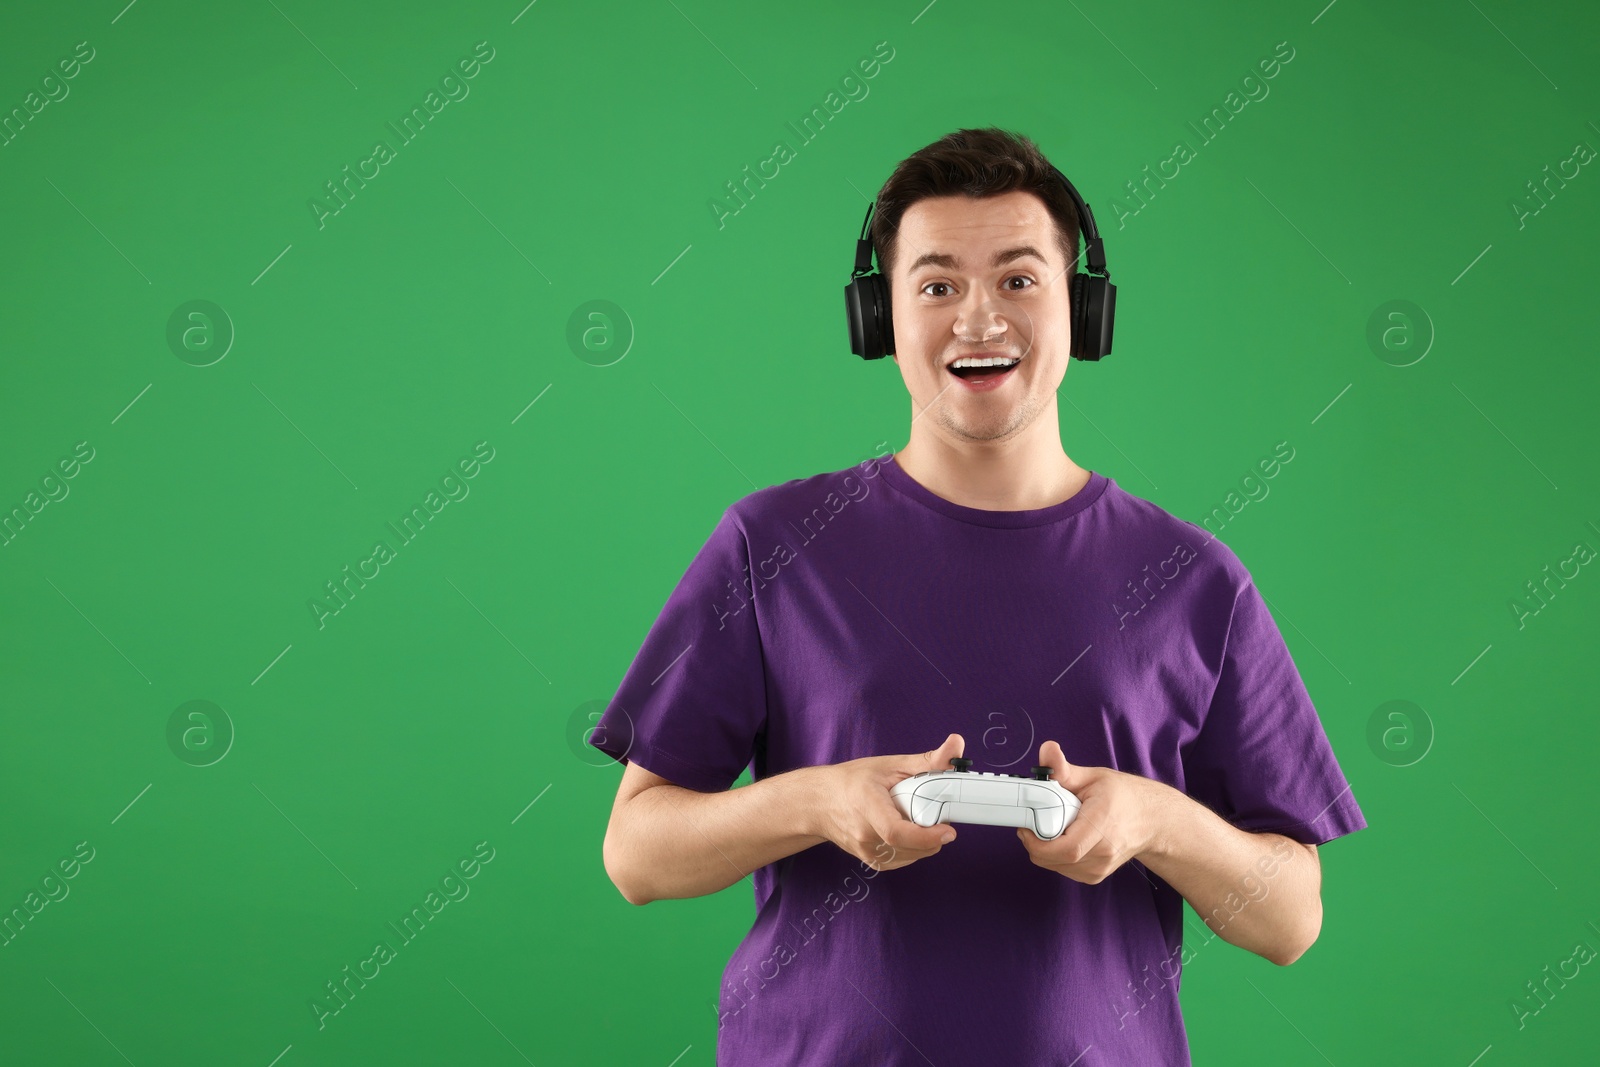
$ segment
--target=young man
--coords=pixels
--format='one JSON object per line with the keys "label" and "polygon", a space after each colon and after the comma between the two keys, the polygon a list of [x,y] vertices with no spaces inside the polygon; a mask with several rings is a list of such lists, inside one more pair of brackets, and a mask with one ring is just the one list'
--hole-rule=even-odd
{"label": "young man", "polygon": [[[1280,633],[1247,569],[1225,544],[1071,460],[1060,443],[1056,395],[1070,359],[1069,287],[1078,247],[1078,213],[1030,140],[994,129],[957,131],[902,161],[880,194],[872,238],[891,291],[894,356],[911,398],[909,443],[895,455],[755,491],[728,508],[662,610],[589,742],[626,765],[602,849],[607,872],[630,903],[706,895],[752,875],[758,916],[724,971],[717,1060],[722,1067],[866,1064],[1189,1064],[1179,998],[1185,898],[1221,939],[1287,966],[1316,940],[1321,921],[1319,844],[1366,826]],[[1034,758],[1083,801],[1077,821],[1052,842],[1005,826],[915,826],[891,802],[894,783],[965,755],[975,771],[1028,774]],[[981,371],[952,369],[963,356],[1000,361]],[[752,783],[729,788],[748,765]]]}

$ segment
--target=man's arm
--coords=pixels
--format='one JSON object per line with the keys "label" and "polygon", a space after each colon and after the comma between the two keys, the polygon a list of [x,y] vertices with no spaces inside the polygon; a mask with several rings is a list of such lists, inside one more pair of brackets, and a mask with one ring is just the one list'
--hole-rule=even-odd
{"label": "man's arm", "polygon": [[964,751],[964,738],[951,733],[939,747],[922,753],[861,758],[837,764],[800,768],[715,794],[682,788],[630,761],[615,801],[603,846],[605,870],[630,904],[705,895],[728,887],[755,870],[823,842],[830,842],[877,871],[896,869],[933,855],[957,835],[948,824],[921,828],[901,814],[891,799],[890,788],[910,775],[945,766]]}
{"label": "man's arm", "polygon": [[1162,782],[1113,769],[1069,764],[1055,740],[1041,745],[1040,763],[1052,768],[1055,780],[1078,797],[1082,804],[1076,820],[1055,840],[1042,841],[1026,829],[1017,831],[1035,864],[1088,884],[1098,884],[1130,859],[1136,859],[1178,891],[1223,939],[1285,967],[1295,961],[1317,940],[1322,920],[1320,861],[1315,848],[1274,833],[1251,833],[1237,829],[1200,803]]}
{"label": "man's arm", "polygon": [[619,787],[603,844],[604,865],[609,876],[627,901],[638,906],[657,900],[702,896],[726,888],[756,869],[827,840],[807,830],[816,801],[811,788],[811,768],[799,769],[718,793],[702,793],[673,784],[631,761]]}
{"label": "man's arm", "polygon": [[1275,833],[1252,833],[1235,828],[1205,806],[1161,783],[1152,783],[1159,787],[1157,830],[1149,848],[1136,858],[1180,893],[1214,932],[1229,942],[1285,967],[1296,961],[1319,936],[1322,917],[1320,860],[1316,848]]}

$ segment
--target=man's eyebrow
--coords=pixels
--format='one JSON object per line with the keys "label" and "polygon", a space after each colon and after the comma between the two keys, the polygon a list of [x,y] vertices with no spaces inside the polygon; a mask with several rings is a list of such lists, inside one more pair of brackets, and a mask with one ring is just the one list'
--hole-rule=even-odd
{"label": "man's eyebrow", "polygon": [[[955,257],[947,253],[931,252],[918,257],[909,268],[908,273],[914,273],[923,266],[930,265],[952,270],[959,269],[960,263]],[[997,252],[992,261],[991,266],[998,267],[1023,257],[1031,256],[1043,262],[1048,263],[1045,257],[1031,245],[1024,245]]]}

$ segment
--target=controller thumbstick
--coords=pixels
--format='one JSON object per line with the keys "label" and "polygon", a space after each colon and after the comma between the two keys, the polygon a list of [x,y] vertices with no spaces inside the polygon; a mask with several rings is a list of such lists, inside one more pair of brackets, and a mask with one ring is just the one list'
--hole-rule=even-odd
{"label": "controller thumbstick", "polygon": [[969,758],[959,757],[952,757],[950,762],[955,771],[961,772],[965,772],[969,771],[973,761]]}
{"label": "controller thumbstick", "polygon": [[1032,767],[1032,779],[1043,781],[1050,779],[1052,773],[1051,768],[1044,766],[1036,766]]}

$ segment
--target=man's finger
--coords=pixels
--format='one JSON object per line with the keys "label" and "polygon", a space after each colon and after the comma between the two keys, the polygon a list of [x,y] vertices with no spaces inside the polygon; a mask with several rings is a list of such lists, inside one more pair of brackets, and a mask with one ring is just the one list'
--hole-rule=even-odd
{"label": "man's finger", "polygon": [[1064,788],[1076,794],[1078,790],[1088,784],[1088,777],[1082,768],[1070,762],[1065,755],[1060,745],[1055,740],[1047,740],[1041,746],[1039,753],[1040,765],[1048,767],[1052,770],[1052,779]]}
{"label": "man's finger", "polygon": [[955,829],[947,824],[937,823],[930,827],[923,827],[904,817],[895,809],[893,813],[894,820],[885,825],[874,820],[874,828],[882,839],[894,847],[905,850],[931,852],[942,845],[946,836],[955,837]]}
{"label": "man's finger", "polygon": [[964,740],[960,734],[952,733],[943,741],[939,747],[924,754],[924,762],[931,770],[949,770],[949,760],[953,757],[962,755],[964,748]]}
{"label": "man's finger", "polygon": [[1104,839],[1104,834],[1092,819],[1084,819],[1080,816],[1062,834],[1052,841],[1044,843],[1055,854],[1062,857],[1073,855],[1080,859],[1085,856],[1100,842]]}

